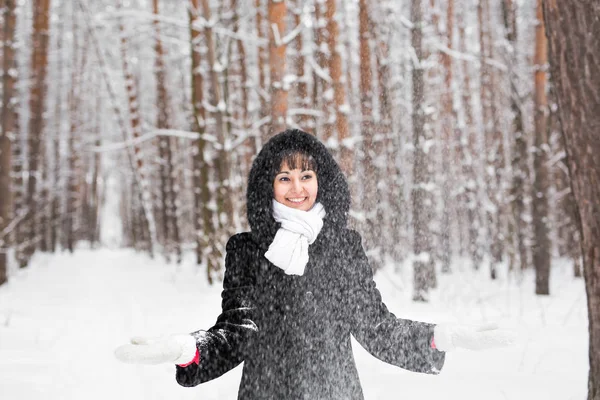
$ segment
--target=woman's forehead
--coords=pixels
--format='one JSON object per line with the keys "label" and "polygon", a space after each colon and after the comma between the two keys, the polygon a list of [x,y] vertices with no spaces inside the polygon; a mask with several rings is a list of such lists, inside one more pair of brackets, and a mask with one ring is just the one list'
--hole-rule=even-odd
{"label": "woman's forehead", "polygon": [[279,170],[281,171],[286,170],[290,170],[299,169],[303,171],[311,170],[316,171],[316,163],[314,159],[310,155],[303,152],[294,152],[292,153],[284,154],[281,159]]}

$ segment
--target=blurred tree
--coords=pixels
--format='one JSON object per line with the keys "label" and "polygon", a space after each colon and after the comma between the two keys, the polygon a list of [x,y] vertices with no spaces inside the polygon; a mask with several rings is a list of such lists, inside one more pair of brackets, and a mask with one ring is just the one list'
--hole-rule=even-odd
{"label": "blurred tree", "polygon": [[286,129],[287,124],[286,121],[288,109],[288,89],[289,84],[286,80],[286,53],[287,43],[284,41],[286,32],[287,6],[286,1],[274,0],[269,0],[268,6],[269,46],[270,88],[270,97],[271,119],[269,137]]}
{"label": "blurred tree", "polygon": [[533,263],[536,273],[536,294],[549,295],[550,262],[550,242],[548,228],[548,192],[549,182],[548,159],[547,155],[549,150],[547,118],[548,112],[547,90],[546,83],[547,45],[542,9],[542,0],[537,0],[537,10],[536,15],[537,19],[534,64],[535,64],[535,89],[534,104],[535,108],[534,115],[535,123],[534,160],[533,164],[534,176],[532,202],[532,215],[534,232],[532,253],[533,257]]}
{"label": "blurred tree", "polygon": [[421,0],[411,0],[411,18],[412,22],[411,37],[411,43],[414,53],[412,77],[412,117],[413,139],[413,184],[411,195],[413,219],[413,252],[414,286],[413,301],[427,301],[429,289],[433,286],[435,279],[435,268],[432,250],[432,234],[430,230],[432,203],[431,187],[427,149],[430,144],[425,136],[424,81],[423,29],[424,23]]}
{"label": "blurred tree", "polygon": [[508,69],[508,79],[510,87],[509,95],[510,99],[510,109],[512,113],[512,128],[511,132],[512,150],[512,160],[511,205],[513,214],[511,228],[512,236],[516,242],[516,246],[520,269],[525,270],[528,265],[528,255],[526,242],[528,225],[526,221],[525,208],[526,191],[529,178],[528,163],[528,152],[521,98],[517,72],[518,48],[517,3],[513,0],[503,0],[502,7],[504,25],[507,44],[508,48],[506,62]]}
{"label": "blurred tree", "polygon": [[544,17],[549,47],[549,59],[557,96],[559,113],[567,156],[571,186],[577,203],[581,234],[581,243],[588,309],[589,351],[588,400],[600,400],[600,193],[600,141],[598,135],[600,124],[600,45],[600,3],[596,1],[565,2],[553,0],[544,0],[543,5]]}
{"label": "blurred tree", "polygon": [[3,13],[2,17],[3,28],[1,34],[3,46],[2,57],[2,98],[0,118],[0,225],[0,285],[7,281],[9,238],[9,224],[14,217],[13,212],[11,180],[12,161],[12,143],[17,134],[16,127],[16,114],[15,109],[17,97],[16,87],[17,79],[15,44],[16,20],[16,0],[4,0],[2,5]]}
{"label": "blurred tree", "polygon": [[26,264],[33,254],[35,250],[39,236],[38,225],[38,188],[38,181],[41,177],[39,169],[41,165],[42,150],[41,146],[45,123],[44,118],[46,98],[46,81],[48,62],[49,28],[50,12],[50,0],[40,0],[32,3],[33,9],[32,53],[31,58],[29,105],[30,112],[28,138],[28,161],[26,202],[27,206],[26,244],[24,251]]}

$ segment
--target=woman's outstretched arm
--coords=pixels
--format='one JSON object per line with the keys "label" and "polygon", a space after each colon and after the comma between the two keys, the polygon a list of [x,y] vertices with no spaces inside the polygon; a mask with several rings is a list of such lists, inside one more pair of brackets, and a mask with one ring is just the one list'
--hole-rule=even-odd
{"label": "woman's outstretched arm", "polygon": [[350,288],[350,306],[353,312],[353,329],[352,333],[360,344],[374,356],[385,362],[416,372],[435,374],[439,373],[445,361],[445,353],[436,349],[432,345],[435,325],[427,323],[398,318],[387,309],[374,282],[372,271],[362,245],[360,235],[354,231],[349,231],[349,239],[352,252],[352,284]]}
{"label": "woman's outstretched arm", "polygon": [[253,335],[259,329],[253,320],[254,304],[255,273],[253,267],[248,265],[252,257],[252,245],[246,234],[237,234],[230,238],[226,247],[226,268],[224,278],[222,296],[222,311],[215,325],[206,331],[199,331],[192,333],[196,340],[199,357],[197,361],[185,366],[177,366],[176,377],[178,383],[183,386],[194,386],[218,377],[239,365],[245,358],[246,349]]}

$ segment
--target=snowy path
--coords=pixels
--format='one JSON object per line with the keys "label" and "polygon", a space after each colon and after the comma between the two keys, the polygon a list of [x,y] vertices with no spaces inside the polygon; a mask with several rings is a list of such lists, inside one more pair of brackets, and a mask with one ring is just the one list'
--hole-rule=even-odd
{"label": "snowy path", "polygon": [[[10,400],[42,398],[47,399],[235,399],[241,371],[239,367],[219,379],[192,389],[179,387],[174,380],[174,366],[134,366],[121,364],[113,358],[113,349],[134,334],[160,335],[164,333],[183,332],[209,327],[218,315],[220,304],[220,287],[208,287],[205,277],[189,261],[179,267],[145,257],[128,250],[82,250],[73,254],[37,255],[31,267],[16,273],[8,284],[0,288],[0,398]],[[479,353],[460,351],[449,355],[443,372],[439,377],[406,372],[377,361],[356,344],[355,355],[366,399],[470,399],[503,400],[530,399],[564,400],[585,398],[587,379],[587,317],[582,282],[570,278],[568,268],[560,265],[553,273],[553,297],[537,299],[527,278],[521,286],[504,281],[493,283],[476,274],[466,280],[464,274],[441,278],[440,287],[429,305],[414,304],[408,300],[409,286],[402,292],[397,289],[410,280],[409,275],[394,275],[387,271],[376,276],[387,306],[399,316],[430,321],[480,322],[492,319],[520,333],[519,343],[512,348]]]}

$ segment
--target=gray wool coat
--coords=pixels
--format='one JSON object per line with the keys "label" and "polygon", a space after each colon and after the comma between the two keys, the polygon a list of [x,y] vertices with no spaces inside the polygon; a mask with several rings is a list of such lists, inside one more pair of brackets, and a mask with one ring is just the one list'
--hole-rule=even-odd
{"label": "gray wool coat", "polygon": [[[227,243],[222,299],[222,312],[214,326],[206,331],[193,332],[200,354],[200,362],[186,367],[176,366],[176,380],[182,386],[194,386],[218,377],[244,362],[242,378],[237,399],[363,399],[362,392],[351,348],[351,335],[374,356],[388,363],[416,372],[437,374],[443,366],[445,353],[431,348],[434,325],[395,317],[385,306],[373,280],[373,276],[358,233],[346,228],[346,218],[350,203],[348,187],[342,172],[323,144],[311,135],[297,130],[288,130],[272,138],[263,148],[254,161],[248,183],[247,206],[251,232],[234,235]],[[309,154],[316,160],[319,189],[317,200],[323,204],[327,213],[322,230],[316,240],[309,248],[309,260],[303,276],[287,275],[263,257],[279,226],[272,217],[273,181],[284,153],[298,150]]]}

